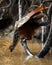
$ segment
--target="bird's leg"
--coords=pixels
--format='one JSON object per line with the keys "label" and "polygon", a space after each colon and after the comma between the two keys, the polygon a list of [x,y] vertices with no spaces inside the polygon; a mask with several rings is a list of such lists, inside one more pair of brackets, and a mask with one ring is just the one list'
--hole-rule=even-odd
{"label": "bird's leg", "polygon": [[13,42],[13,43],[9,48],[11,52],[12,52],[17,44],[18,39],[19,37],[17,28],[14,33]]}

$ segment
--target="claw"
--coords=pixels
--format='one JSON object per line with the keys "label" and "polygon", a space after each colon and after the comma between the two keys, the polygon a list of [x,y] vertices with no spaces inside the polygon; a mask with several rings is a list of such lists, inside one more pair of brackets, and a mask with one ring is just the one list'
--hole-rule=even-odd
{"label": "claw", "polygon": [[11,45],[9,48],[11,53],[14,49],[14,46]]}

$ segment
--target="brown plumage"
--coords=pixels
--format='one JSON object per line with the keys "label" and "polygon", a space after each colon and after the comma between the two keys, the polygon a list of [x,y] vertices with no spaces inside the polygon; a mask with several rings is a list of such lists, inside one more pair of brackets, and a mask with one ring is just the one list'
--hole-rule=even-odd
{"label": "brown plumage", "polygon": [[27,21],[24,25],[19,28],[18,27],[19,34],[21,38],[25,38],[24,37],[28,39],[31,39],[35,32],[40,26],[37,21],[31,18],[29,21]]}
{"label": "brown plumage", "polygon": [[[40,26],[40,24],[36,21],[42,18],[41,17],[45,16],[41,14],[42,15],[37,16],[37,14],[38,14],[42,11],[48,8],[49,7],[44,6],[40,6],[42,7],[39,7],[32,11],[28,14],[26,15],[30,18],[29,19],[27,18],[28,21],[22,22],[21,22],[23,24],[20,24],[20,22],[19,23],[19,28],[18,29],[20,37],[25,37],[23,38],[31,39],[34,34],[37,28],[38,29]],[[32,18],[35,14],[35,18],[34,19]]]}

